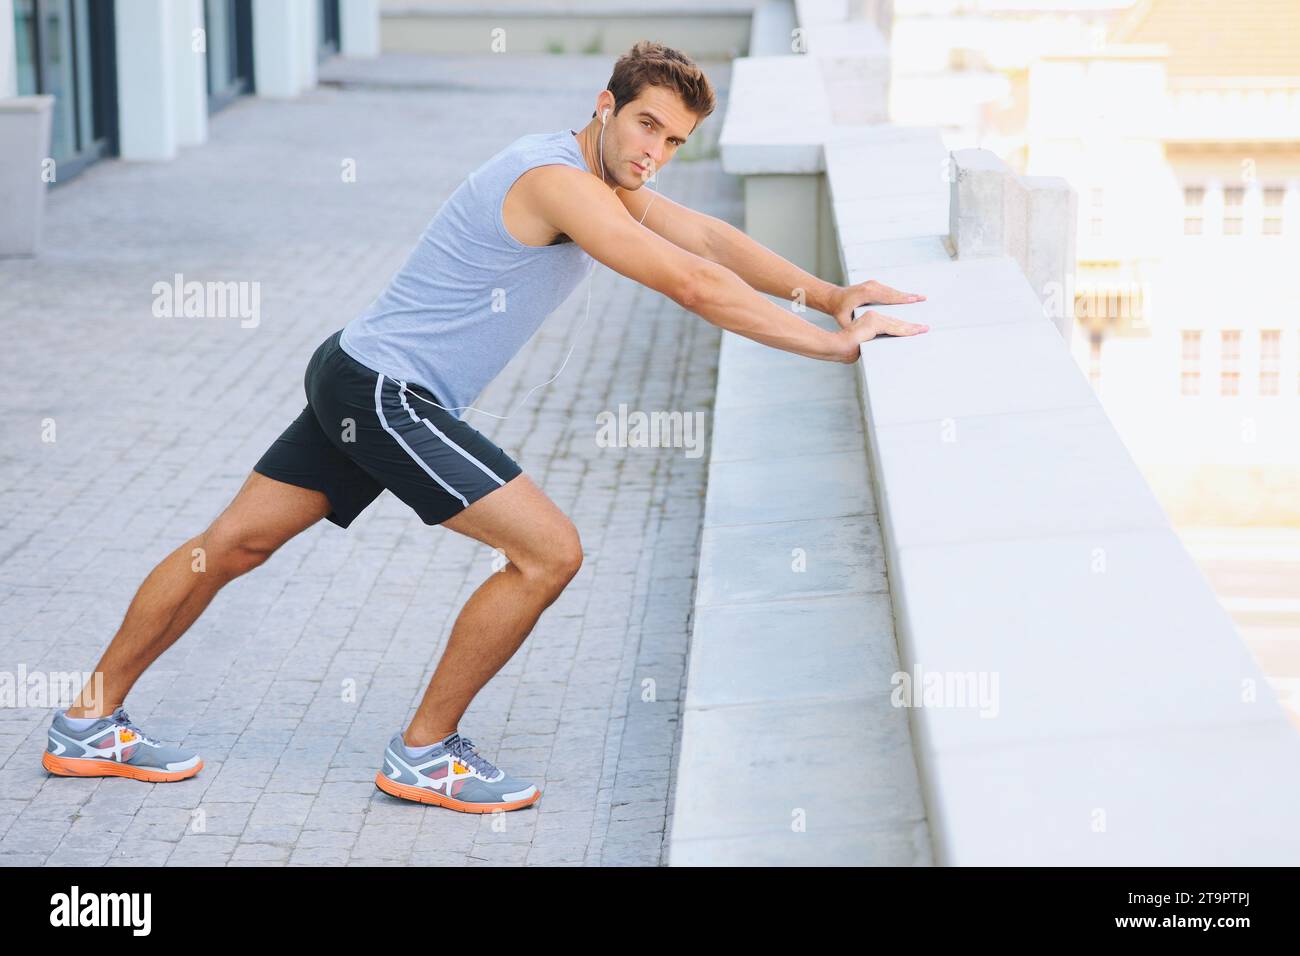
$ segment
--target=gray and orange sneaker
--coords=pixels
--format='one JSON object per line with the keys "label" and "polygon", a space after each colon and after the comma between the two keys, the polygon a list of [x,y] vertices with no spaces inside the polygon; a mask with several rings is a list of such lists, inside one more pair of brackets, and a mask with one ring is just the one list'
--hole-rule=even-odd
{"label": "gray and orange sneaker", "polygon": [[203,763],[198,754],[190,750],[164,745],[146,734],[132,722],[121,706],[83,730],[76,730],[68,723],[63,710],[56,710],[48,735],[48,744],[42,758],[44,768],[53,774],[80,777],[119,776],[152,782],[170,782],[192,777],[202,769]]}
{"label": "gray and orange sneaker", "polygon": [[401,732],[392,737],[384,753],[383,769],[376,774],[375,783],[379,789],[396,797],[470,813],[481,813],[521,809],[540,800],[541,792],[536,786],[507,775],[475,751],[472,741],[454,732],[416,757],[408,756]]}

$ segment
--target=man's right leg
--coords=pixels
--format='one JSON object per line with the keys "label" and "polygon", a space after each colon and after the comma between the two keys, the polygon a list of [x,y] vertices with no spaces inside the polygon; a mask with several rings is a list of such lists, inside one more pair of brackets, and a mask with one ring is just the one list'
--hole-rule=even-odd
{"label": "man's right leg", "polygon": [[112,713],[144,671],[190,627],[217,593],[228,582],[263,563],[280,546],[330,513],[332,506],[324,493],[282,482],[253,471],[233,501],[207,530],[178,547],[149,574],[130,604],[123,623],[95,669],[102,681],[102,697],[91,700],[96,683],[89,683],[66,713],[73,717],[97,717]]}

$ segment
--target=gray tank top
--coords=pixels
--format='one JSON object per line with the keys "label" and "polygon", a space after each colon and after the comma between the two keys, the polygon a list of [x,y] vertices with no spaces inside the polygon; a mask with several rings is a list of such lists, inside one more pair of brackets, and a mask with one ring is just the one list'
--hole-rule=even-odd
{"label": "gray tank top", "polygon": [[546,164],[564,164],[588,170],[572,129],[521,136],[470,174],[438,210],[405,263],[365,312],[345,325],[340,340],[342,349],[363,365],[392,378],[424,386],[459,419],[486,386],[535,333],[545,318],[564,302],[591,267],[594,260],[572,240],[540,247],[522,244],[506,230],[502,214],[503,198],[516,179],[529,169]]}

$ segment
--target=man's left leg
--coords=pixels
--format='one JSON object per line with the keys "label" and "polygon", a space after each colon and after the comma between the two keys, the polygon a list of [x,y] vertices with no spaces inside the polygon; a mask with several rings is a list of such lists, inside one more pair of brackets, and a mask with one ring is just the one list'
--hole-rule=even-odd
{"label": "man's left leg", "polygon": [[457,619],[447,645],[409,729],[391,738],[375,783],[383,791],[402,798],[474,813],[521,809],[539,801],[542,792],[536,785],[508,774],[478,753],[472,741],[458,733],[459,720],[476,694],[516,652],[546,607],[553,603],[581,566],[582,549],[573,524],[522,472],[441,523],[505,552],[510,563],[491,575],[469,599]]}
{"label": "man's left leg", "polygon": [[524,808],[540,799],[541,789],[494,766],[458,730],[458,722],[477,693],[517,650],[547,606],[553,603],[581,566],[582,551],[576,528],[505,452],[464,421],[447,412],[432,392],[344,362],[342,377],[353,384],[321,398],[323,403],[344,396],[330,413],[332,421],[346,415],[357,423],[356,440],[344,450],[431,525],[440,524],[503,551],[509,563],[485,582],[463,607],[424,698],[407,731],[391,734],[375,783],[378,788],[400,798],[476,813]]}
{"label": "man's left leg", "polygon": [[445,526],[504,552],[509,562],[480,586],[461,609],[442,656],[419,707],[404,735],[407,746],[418,747],[438,742],[457,729],[461,717],[479,691],[505,665],[523,643],[544,610],[554,602],[581,567],[583,552],[575,526],[527,475],[522,474],[441,523]]}

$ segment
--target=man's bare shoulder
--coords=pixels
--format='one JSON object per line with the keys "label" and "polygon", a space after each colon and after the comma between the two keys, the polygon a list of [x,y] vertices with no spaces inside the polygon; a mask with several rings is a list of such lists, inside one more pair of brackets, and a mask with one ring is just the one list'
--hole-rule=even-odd
{"label": "man's bare shoulder", "polygon": [[[549,164],[531,169],[519,177],[507,198],[507,208],[514,190],[522,185],[519,222],[507,216],[509,230],[522,241],[537,245],[549,245],[563,234],[595,259],[615,271],[679,301],[698,264],[687,251],[668,242],[633,218],[611,189],[589,173],[563,164]],[[522,232],[526,221],[532,231],[527,239]]]}
{"label": "man's bare shoulder", "polygon": [[[503,209],[511,232],[528,244],[543,245],[569,241],[576,219],[580,217],[585,222],[606,222],[627,217],[626,209],[614,200],[613,193],[589,173],[564,164],[547,164],[534,167],[522,174],[508,192]],[[516,221],[520,227],[520,233],[514,233]],[[527,232],[531,238],[523,240],[523,232]]]}
{"label": "man's bare shoulder", "polygon": [[583,181],[591,179],[590,175],[565,164],[556,163],[535,166],[521,174],[509,188],[503,201],[502,214],[508,232],[521,243],[531,246],[546,246],[573,241],[563,223],[563,210],[566,205],[588,206],[597,205],[593,198],[600,196],[590,188],[600,184]]}
{"label": "man's bare shoulder", "polygon": [[[563,163],[548,163],[533,167],[520,175],[514,186],[523,186],[523,197],[533,206],[539,209],[552,207],[558,201],[579,201],[586,202],[614,194],[591,173]],[[603,208],[613,208],[609,203],[602,203]]]}

